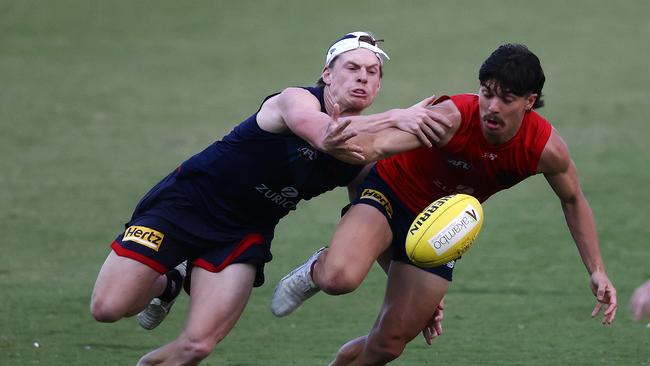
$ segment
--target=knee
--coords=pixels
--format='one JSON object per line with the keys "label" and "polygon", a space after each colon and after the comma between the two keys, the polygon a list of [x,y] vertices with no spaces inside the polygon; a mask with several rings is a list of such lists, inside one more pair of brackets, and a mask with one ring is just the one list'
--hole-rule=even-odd
{"label": "knee", "polygon": [[348,347],[346,345],[339,349],[336,355],[335,359],[337,364],[347,365],[351,363],[356,360],[361,352],[361,350],[352,347]]}
{"label": "knee", "polygon": [[117,309],[108,302],[100,298],[93,296],[90,306],[90,311],[94,319],[99,322],[108,323],[116,322],[122,318],[125,315]]}
{"label": "knee", "polygon": [[323,269],[320,273],[317,284],[321,290],[331,295],[339,295],[352,292],[358,288],[363,279],[363,276],[359,276],[353,269],[347,266],[339,266],[323,265]]}
{"label": "knee", "polygon": [[208,357],[212,352],[215,346],[219,342],[209,339],[209,340],[189,338],[182,339],[181,348],[181,352],[184,356],[185,361],[191,363],[198,362]]}
{"label": "knee", "polygon": [[406,347],[407,341],[397,337],[387,338],[379,338],[371,339],[367,346],[367,351],[380,361],[381,364],[387,363],[400,357]]}

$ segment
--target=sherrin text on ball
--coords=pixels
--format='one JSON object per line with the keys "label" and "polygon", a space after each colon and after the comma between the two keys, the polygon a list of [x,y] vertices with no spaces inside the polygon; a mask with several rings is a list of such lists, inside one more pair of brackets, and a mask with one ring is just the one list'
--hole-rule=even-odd
{"label": "sherrin text on ball", "polygon": [[482,207],[475,197],[464,194],[455,194],[440,198],[424,209],[414,220],[407,234],[406,244],[406,252],[410,260],[418,266],[427,267],[433,267],[445,264],[458,258],[472,246],[480,231],[484,220]]}

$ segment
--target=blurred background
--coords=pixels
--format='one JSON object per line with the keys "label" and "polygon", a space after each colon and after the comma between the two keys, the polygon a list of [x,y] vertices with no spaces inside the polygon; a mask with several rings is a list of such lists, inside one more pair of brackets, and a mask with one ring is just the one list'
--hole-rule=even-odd
{"label": "blurred background", "polygon": [[[88,309],[92,285],[114,237],[122,230],[140,196],[178,164],[219,138],[256,110],[264,97],[288,86],[310,85],[318,79],[329,44],[349,31],[369,30],[386,41],[382,46],[389,54],[381,91],[370,113],[411,105],[432,94],[477,92],[477,67],[498,45],[508,42],[524,43],[540,57],[547,76],[546,107],[538,111],[552,122],[569,145],[585,192],[596,215],[607,272],[619,291],[620,308],[616,322],[608,328],[589,316],[594,304],[586,272],[564,222],[558,200],[541,176],[497,195],[485,204],[486,222],[477,244],[459,263],[446,302],[445,333],[428,348],[421,338],[413,341],[395,365],[650,365],[650,328],[632,321],[627,302],[634,288],[650,276],[648,208],[650,113],[650,4],[647,0],[507,1],[267,1],[24,1],[0,1],[0,164],[0,365],[130,365],[146,352],[175,338],[182,326],[188,298],[182,295],[169,318],[156,331],[143,331],[132,318],[113,324],[94,323]],[[339,297],[317,296],[289,318],[275,319],[267,308],[276,281],[329,239],[347,195],[340,189],[303,204],[278,227],[265,287],[256,289],[240,322],[204,365],[326,365],[341,344],[370,330],[382,300],[386,276],[376,267],[356,293]]]}

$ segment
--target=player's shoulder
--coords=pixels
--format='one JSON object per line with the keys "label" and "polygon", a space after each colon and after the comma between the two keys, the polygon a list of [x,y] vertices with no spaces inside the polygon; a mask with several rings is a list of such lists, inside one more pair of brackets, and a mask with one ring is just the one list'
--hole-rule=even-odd
{"label": "player's shoulder", "polygon": [[549,120],[538,112],[537,110],[533,109],[526,113],[526,118],[536,123],[541,123],[539,124],[547,125],[552,127],[552,125]]}
{"label": "player's shoulder", "polygon": [[322,89],[311,87],[305,87],[291,86],[282,90],[280,93],[273,97],[273,101],[281,104],[282,105],[293,105],[298,104],[319,106],[323,98]]}
{"label": "player's shoulder", "polygon": [[437,147],[445,146],[462,127],[462,125],[469,125],[467,122],[471,120],[478,109],[478,96],[470,94],[459,94],[450,96],[444,95],[438,98],[434,102],[434,109],[444,114],[449,120],[452,126],[446,133],[445,137],[441,139],[441,140]]}
{"label": "player's shoulder", "polygon": [[466,103],[471,104],[478,103],[478,98],[479,98],[478,94],[474,93],[463,93],[459,94],[451,95],[449,98],[456,103]]}
{"label": "player's shoulder", "polygon": [[570,155],[568,146],[557,130],[553,128],[547,141],[543,149],[538,165],[538,172],[546,174],[552,174],[562,172],[566,170],[570,163]]}
{"label": "player's shoulder", "polygon": [[479,102],[479,98],[477,94],[467,93],[452,95],[449,98],[450,102],[459,115],[459,118],[467,119],[469,120],[470,118],[478,113]]}

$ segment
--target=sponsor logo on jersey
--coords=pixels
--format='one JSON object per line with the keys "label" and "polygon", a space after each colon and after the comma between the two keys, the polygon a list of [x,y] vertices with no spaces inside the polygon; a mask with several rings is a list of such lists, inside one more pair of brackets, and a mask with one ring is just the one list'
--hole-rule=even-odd
{"label": "sponsor logo on jersey", "polygon": [[457,261],[454,260],[451,261],[445,264],[448,268],[453,269],[455,265],[455,263]]}
{"label": "sponsor logo on jersey", "polygon": [[378,191],[373,189],[364,189],[361,194],[360,199],[370,199],[375,201],[381,204],[384,208],[389,218],[392,218],[393,210],[392,205],[389,200],[385,196],[385,195]]}
{"label": "sponsor logo on jersey", "polygon": [[296,188],[292,187],[285,187],[281,189],[280,194],[284,197],[290,198],[294,198],[298,196],[298,191]]}
{"label": "sponsor logo on jersey", "polygon": [[164,234],[156,230],[147,227],[141,226],[131,226],[126,229],[124,234],[123,241],[132,241],[145,246],[154,250],[158,251],[164,239]]}
{"label": "sponsor logo on jersey", "polygon": [[[470,231],[477,225],[479,220],[478,213],[474,207],[469,204],[465,209],[456,216],[446,227],[442,229],[438,235],[432,237],[428,241],[431,246],[438,255],[442,255],[450,249],[462,239],[467,236]],[[463,252],[468,249],[469,245],[465,248],[460,248]]]}
{"label": "sponsor logo on jersey", "polygon": [[296,188],[292,187],[285,187],[280,190],[280,192],[273,191],[273,190],[264,184],[262,184],[255,187],[255,190],[260,193],[269,200],[277,205],[282,207],[286,209],[293,210],[296,208],[296,203],[288,198],[294,198],[298,196],[299,192]]}

